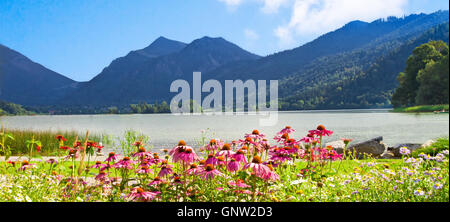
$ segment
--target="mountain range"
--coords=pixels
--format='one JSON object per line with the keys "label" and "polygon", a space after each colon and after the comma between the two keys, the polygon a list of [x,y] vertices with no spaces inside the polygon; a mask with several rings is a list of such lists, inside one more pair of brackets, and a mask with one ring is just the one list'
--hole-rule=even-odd
{"label": "mountain range", "polygon": [[40,107],[103,107],[114,106],[123,107],[142,102],[152,103],[170,100],[176,94],[168,92],[171,82],[179,78],[192,82],[192,72],[197,71],[204,73],[202,79],[215,79],[221,81],[229,79],[279,80],[280,107],[285,110],[310,109],[356,108],[389,107],[392,93],[398,84],[396,80],[397,74],[404,69],[406,60],[415,47],[432,40],[442,40],[448,44],[449,22],[448,11],[440,11],[430,14],[415,14],[399,18],[391,17],[370,22],[354,21],[332,32],[327,33],[312,41],[299,47],[263,57],[253,54],[222,38],[203,37],[188,44],[160,37],[144,49],[132,51],[123,57],[115,59],[89,82],[77,82],[34,62],[17,52],[0,44],[0,99],[28,106]]}

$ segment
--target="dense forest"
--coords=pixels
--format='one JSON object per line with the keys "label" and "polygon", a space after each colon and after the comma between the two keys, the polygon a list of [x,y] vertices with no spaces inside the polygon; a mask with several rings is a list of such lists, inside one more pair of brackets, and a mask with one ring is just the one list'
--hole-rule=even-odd
{"label": "dense forest", "polygon": [[34,113],[27,110],[20,105],[3,101],[0,100],[0,116],[5,115],[27,115],[32,114]]}
{"label": "dense forest", "polygon": [[449,104],[449,47],[444,41],[432,41],[416,48],[408,59],[407,61],[405,70],[398,75],[398,79],[400,86],[396,89],[392,99],[394,107],[406,107],[420,105]]}
{"label": "dense forest", "polygon": [[448,42],[449,34],[449,23],[445,23],[429,30],[420,36],[411,38],[407,36],[405,38],[393,41],[387,41],[381,44],[370,45],[363,49],[354,50],[354,51],[333,56],[324,57],[311,63],[307,69],[298,74],[285,78],[280,81],[280,110],[315,109],[369,108],[387,108],[392,107],[391,100],[393,94],[399,83],[397,80],[398,73],[405,69],[405,64],[412,52],[416,47],[433,40],[443,40]]}

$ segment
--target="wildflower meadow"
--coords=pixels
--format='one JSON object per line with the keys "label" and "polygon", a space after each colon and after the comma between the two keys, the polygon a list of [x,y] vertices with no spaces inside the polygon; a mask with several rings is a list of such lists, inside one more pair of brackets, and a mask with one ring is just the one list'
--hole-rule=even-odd
{"label": "wildflower meadow", "polygon": [[[54,156],[38,159],[33,159],[34,154],[49,149],[33,138],[27,141],[28,154],[19,160],[11,158],[11,147],[5,145],[7,140],[14,140],[13,136],[3,129],[0,135],[1,156],[9,156],[0,162],[0,201],[5,202],[204,202],[449,202],[449,153],[447,148],[434,155],[422,153],[415,158],[407,148],[401,148],[400,153],[404,156],[400,159],[375,159],[368,156],[361,160],[355,153],[347,152],[347,147],[353,140],[344,138],[345,150],[339,154],[333,147],[323,145],[324,138],[333,135],[332,131],[321,125],[307,133],[304,138],[293,138],[292,133],[296,130],[287,126],[271,138],[256,130],[232,141],[224,141],[219,138],[203,138],[204,143],[199,146],[192,146],[181,140],[169,148],[154,148],[144,139],[137,137],[124,141],[122,152],[108,152],[99,157],[95,154],[103,152],[104,146],[99,142],[89,140],[89,133],[83,138],[76,138],[74,142],[70,142],[62,135],[54,136],[58,152]],[[269,138],[276,142],[271,145]]]}

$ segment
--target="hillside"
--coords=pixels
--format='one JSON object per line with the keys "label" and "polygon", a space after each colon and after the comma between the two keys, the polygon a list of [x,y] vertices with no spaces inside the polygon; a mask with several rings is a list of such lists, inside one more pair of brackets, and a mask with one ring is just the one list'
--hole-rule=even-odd
{"label": "hillside", "polygon": [[169,91],[170,85],[174,80],[181,79],[191,81],[193,71],[206,72],[228,63],[238,61],[254,60],[260,57],[248,52],[222,38],[215,38],[205,37],[200,39],[195,40],[178,51],[169,54],[147,59],[142,61],[122,62],[126,59],[129,59],[130,55],[120,60],[114,62],[101,73],[78,90],[63,100],[67,104],[77,105],[80,104],[127,105],[144,101],[151,102],[171,99],[171,95]]}
{"label": "hillside", "polygon": [[50,70],[39,64],[32,61],[28,58],[20,53],[0,44],[0,100],[5,100],[24,105],[38,105],[58,102],[57,100],[74,89],[77,83],[74,81],[60,74]]}

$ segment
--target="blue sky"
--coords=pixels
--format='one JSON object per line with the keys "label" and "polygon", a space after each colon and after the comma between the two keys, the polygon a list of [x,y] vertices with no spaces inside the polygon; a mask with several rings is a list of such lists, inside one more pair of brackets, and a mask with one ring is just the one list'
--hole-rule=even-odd
{"label": "blue sky", "polygon": [[159,36],[163,36],[188,43],[203,36],[222,37],[256,54],[265,55],[299,46],[323,34],[336,29],[349,22],[356,19],[369,22],[381,17],[407,15],[413,13],[430,13],[441,9],[448,10],[448,1],[442,0],[273,0],[132,0],[79,0],[75,1],[61,0],[0,0],[0,43],[17,51],[48,68],[78,81],[87,81],[99,73],[116,58],[126,55],[129,51],[144,48]]}

